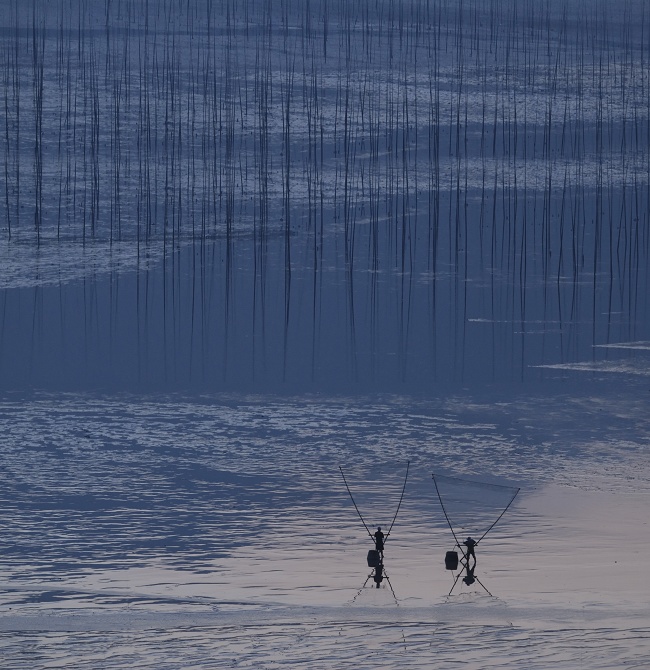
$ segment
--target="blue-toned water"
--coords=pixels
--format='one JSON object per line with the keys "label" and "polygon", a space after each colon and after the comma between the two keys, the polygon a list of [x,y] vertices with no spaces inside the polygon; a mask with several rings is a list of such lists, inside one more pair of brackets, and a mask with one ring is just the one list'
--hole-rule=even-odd
{"label": "blue-toned water", "polygon": [[[650,654],[642,556],[649,539],[644,514],[650,479],[647,459],[650,325],[647,285],[650,244],[650,96],[647,7],[641,2],[425,2],[307,0],[222,2],[59,0],[24,5],[12,0],[0,7],[0,433],[0,648],[5,667],[421,667],[580,668],[641,667]],[[479,551],[479,573],[489,591],[461,586],[452,598],[442,558],[454,545],[431,480],[431,471],[522,487],[519,497]],[[365,589],[369,541],[337,469],[342,466],[369,524],[389,525],[400,498],[407,461],[411,472],[385,558],[390,584]]]}

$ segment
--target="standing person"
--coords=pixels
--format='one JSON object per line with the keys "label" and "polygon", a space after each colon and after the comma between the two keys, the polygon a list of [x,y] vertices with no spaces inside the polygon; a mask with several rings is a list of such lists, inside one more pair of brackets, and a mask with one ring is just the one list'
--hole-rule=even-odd
{"label": "standing person", "polygon": [[[470,537],[468,537],[462,544],[466,547],[465,558],[465,568],[466,574],[462,581],[469,586],[473,584],[476,580],[474,573],[476,566],[476,560],[475,547],[479,543]],[[473,558],[473,564],[470,568],[470,558]]]}
{"label": "standing person", "polygon": [[465,556],[468,564],[471,556],[474,560],[474,567],[476,564],[475,546],[479,543],[470,537],[468,537],[463,543],[467,550]]}
{"label": "standing person", "polygon": [[377,531],[374,534],[376,549],[380,554],[383,558],[384,544],[384,540],[385,536],[381,529],[381,527],[377,527]]}

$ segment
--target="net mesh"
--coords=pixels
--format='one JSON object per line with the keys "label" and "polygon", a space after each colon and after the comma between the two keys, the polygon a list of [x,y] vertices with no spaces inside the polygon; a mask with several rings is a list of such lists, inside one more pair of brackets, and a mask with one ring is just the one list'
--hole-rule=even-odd
{"label": "net mesh", "polygon": [[350,468],[341,469],[343,475],[360,513],[370,532],[374,533],[378,526],[382,526],[383,533],[387,533],[397,513],[405,483],[408,467],[408,463],[400,463],[389,466],[369,468],[361,471]]}
{"label": "net mesh", "polygon": [[484,537],[499,520],[517,495],[519,489],[515,487],[477,481],[444,475],[434,474],[433,478],[442,508],[453,531],[457,538],[461,543],[469,536],[478,541]]}

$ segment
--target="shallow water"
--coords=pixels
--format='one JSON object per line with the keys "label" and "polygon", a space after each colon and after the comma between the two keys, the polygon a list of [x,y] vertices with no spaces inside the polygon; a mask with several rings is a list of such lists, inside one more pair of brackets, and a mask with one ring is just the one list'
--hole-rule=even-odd
{"label": "shallow water", "polygon": [[[647,20],[643,3],[501,1],[492,3],[297,2],[147,3],[54,0],[46,6],[4,3],[0,9],[3,128],[0,139],[0,647],[3,668],[354,667],[584,668],[646,667],[650,652],[646,582],[650,345],[650,216]],[[478,583],[469,589],[444,570],[444,553],[455,545],[431,481],[432,471],[522,488],[512,507],[478,549]],[[406,492],[386,548],[387,583],[370,589],[366,556],[371,543],[341,479],[341,465],[368,526],[391,527],[409,461]],[[494,519],[494,509],[476,505],[481,528]]]}
{"label": "shallow water", "polygon": [[[1,506],[4,543],[0,564],[3,656],[7,667],[73,665],[80,667],[171,667],[196,663],[202,667],[279,667],[293,662],[312,668],[327,663],[393,668],[397,658],[405,667],[442,666],[460,656],[472,667],[538,667],[579,667],[586,657],[598,667],[638,663],[649,653],[646,595],[633,585],[643,582],[643,554],[648,540],[644,509],[650,485],[645,448],[647,413],[634,377],[620,379],[615,393],[607,374],[595,380],[590,394],[493,396],[489,399],[460,394],[439,400],[395,396],[380,398],[225,396],[97,397],[47,394],[3,401],[1,415],[4,435]],[[454,543],[437,501],[429,472],[433,470],[491,477],[523,487],[513,507],[480,547],[477,573],[488,592],[459,585],[449,600],[450,579],[441,560]],[[385,522],[399,499],[407,458],[412,462],[404,502],[385,551],[390,586],[361,588],[368,573],[364,558],[370,543],[348,497],[337,466],[342,464],[368,523]]]}

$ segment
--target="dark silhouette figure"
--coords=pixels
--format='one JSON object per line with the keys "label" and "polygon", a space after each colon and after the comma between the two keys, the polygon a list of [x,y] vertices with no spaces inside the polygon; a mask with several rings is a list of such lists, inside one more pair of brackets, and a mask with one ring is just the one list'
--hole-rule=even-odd
{"label": "dark silhouette figure", "polygon": [[383,563],[381,563],[376,567],[375,567],[373,575],[373,579],[375,583],[377,588],[380,588],[380,585],[384,578]]}
{"label": "dark silhouette figure", "polygon": [[374,534],[376,549],[383,557],[384,545],[384,540],[385,536],[383,532],[381,531],[381,527],[378,527],[376,532]]}
{"label": "dark silhouette figure", "polygon": [[476,564],[475,546],[478,544],[472,537],[467,537],[463,544],[466,548],[465,557],[468,563],[471,556],[474,560],[474,567]]}
{"label": "dark silhouette figure", "polygon": [[375,546],[379,556],[379,563],[375,568],[372,576],[377,588],[380,588],[381,583],[384,579],[383,560],[384,542],[385,536],[380,527],[377,527],[377,530],[374,534]]}
{"label": "dark silhouette figure", "polygon": [[466,575],[463,579],[462,581],[468,586],[473,584],[476,580],[474,576],[474,574],[475,564],[471,569],[468,564],[467,566],[466,564]]}
{"label": "dark silhouette figure", "polygon": [[[475,548],[478,543],[472,537],[467,537],[463,544],[466,549],[464,553],[464,565],[466,574],[462,581],[469,586],[473,584],[476,580],[474,573],[477,561],[476,559]],[[470,566],[470,558],[474,559],[471,568]]]}

